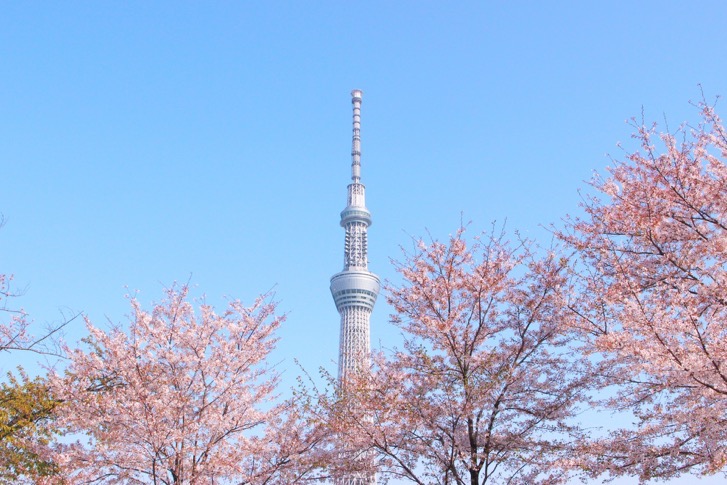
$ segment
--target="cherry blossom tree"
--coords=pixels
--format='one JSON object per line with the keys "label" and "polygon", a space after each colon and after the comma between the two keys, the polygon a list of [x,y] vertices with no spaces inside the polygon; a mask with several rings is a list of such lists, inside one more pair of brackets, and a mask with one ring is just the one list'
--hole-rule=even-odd
{"label": "cherry blossom tree", "polygon": [[704,474],[727,471],[727,165],[727,135],[713,107],[703,102],[697,105],[701,112],[701,123],[695,127],[682,126],[673,133],[657,133],[655,125],[634,124],[640,149],[614,164],[606,178],[596,177],[592,183],[598,194],[585,199],[585,217],[571,219],[561,237],[576,249],[580,258],[582,299],[571,307],[578,314],[577,322],[592,341],[591,353],[602,358],[608,385],[617,385],[619,390],[606,404],[614,409],[634,413],[636,430],[620,429],[592,450],[598,453],[591,466],[594,472],[638,473],[642,479],[671,477],[689,469]]}
{"label": "cherry blossom tree", "polygon": [[9,306],[9,300],[18,296],[10,287],[13,278],[12,275],[0,274],[0,310],[10,317],[7,322],[0,323],[0,350],[4,351],[24,349],[31,343],[27,328],[29,324],[27,315],[25,311],[21,309],[17,309]]}
{"label": "cherry blossom tree", "polygon": [[559,483],[568,480],[574,442],[582,436],[573,419],[590,378],[589,364],[576,353],[578,346],[564,316],[570,303],[568,262],[551,253],[539,258],[528,242],[511,245],[501,236],[475,239],[469,246],[462,228],[446,242],[422,242],[396,266],[403,279],[401,286],[389,286],[388,300],[396,312],[392,320],[404,333],[405,343],[402,349],[373,355],[373,370],[353,376],[343,391],[323,402],[323,408],[329,410],[332,429],[352,456],[334,468],[334,474],[345,474],[350,463],[366,464],[354,458],[376,453],[375,467],[383,477],[400,477],[419,484]]}
{"label": "cherry blossom tree", "polygon": [[193,483],[295,483],[314,466],[303,462],[304,453],[315,444],[315,439],[294,400],[275,404],[275,391],[279,376],[266,360],[276,342],[275,332],[284,318],[275,314],[275,305],[262,295],[250,308],[234,300],[223,314],[219,314],[203,303],[197,313],[187,298],[188,288],[169,289],[165,300],[147,312],[132,298],[133,315],[127,331],[115,327],[107,333],[88,322],[88,350],[68,349],[69,365],[64,375],[50,374],[50,384],[55,397],[64,403],[57,408],[58,422],[66,433],[83,433],[85,438],[73,444],[61,446],[55,458],[66,477],[74,483],[151,483],[170,484]]}
{"label": "cherry blossom tree", "polygon": [[[11,303],[23,293],[16,290],[12,287],[13,275],[0,274],[0,315],[6,315],[5,319],[0,319],[0,352],[22,351],[50,355],[58,355],[57,343],[55,339],[66,325],[73,321],[76,317],[69,318],[60,323],[47,326],[42,332],[34,335],[30,328],[32,321],[25,310],[20,307],[15,306]],[[0,227],[3,222],[0,218]]]}
{"label": "cherry blossom tree", "polygon": [[[13,274],[0,273],[0,352],[27,351],[45,354],[57,354],[56,343],[54,339],[65,326],[76,317],[66,319],[61,323],[48,326],[41,334],[33,336],[29,328],[32,322],[24,308],[12,304],[23,292],[13,287]],[[0,213],[0,228],[4,227],[5,219]]]}

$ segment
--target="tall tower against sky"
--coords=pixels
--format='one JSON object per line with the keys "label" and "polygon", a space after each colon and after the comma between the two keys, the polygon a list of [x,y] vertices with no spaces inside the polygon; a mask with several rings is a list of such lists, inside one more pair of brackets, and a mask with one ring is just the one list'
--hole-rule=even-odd
{"label": "tall tower against sky", "polygon": [[355,90],[351,92],[353,108],[353,131],[351,177],[351,182],[348,186],[347,206],[341,213],[340,225],[345,228],[344,266],[342,271],[334,275],[331,279],[330,289],[338,311],[341,316],[339,354],[339,381],[345,391],[347,375],[369,365],[370,341],[370,316],[380,290],[380,279],[367,268],[367,230],[371,223],[371,216],[365,204],[365,187],[361,182],[360,111],[362,96],[362,90]]}
{"label": "tall tower against sky", "polygon": [[[370,317],[380,289],[380,279],[368,270],[367,251],[367,230],[371,223],[371,216],[365,204],[365,187],[361,182],[360,112],[362,93],[359,89],[351,92],[353,108],[353,128],[351,182],[348,186],[347,205],[341,213],[340,225],[345,229],[344,264],[343,270],[331,278],[330,289],[338,311],[341,317],[340,326],[339,361],[338,377],[343,393],[346,389],[347,378],[357,371],[370,365]],[[355,473],[342,479],[336,480],[336,485],[376,485],[375,473]],[[366,454],[360,458],[365,460],[372,459]]]}

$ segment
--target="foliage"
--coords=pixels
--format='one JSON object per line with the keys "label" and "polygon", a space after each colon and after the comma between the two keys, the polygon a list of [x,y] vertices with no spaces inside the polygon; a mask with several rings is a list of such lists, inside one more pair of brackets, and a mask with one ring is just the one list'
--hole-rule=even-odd
{"label": "foliage", "polygon": [[336,432],[360,457],[375,451],[379,457],[376,465],[384,477],[402,477],[417,483],[465,484],[504,483],[555,483],[567,480],[573,441],[581,435],[572,420],[590,377],[588,363],[579,358],[571,330],[563,317],[569,296],[568,263],[551,253],[543,258],[536,257],[529,243],[523,242],[514,247],[501,236],[476,239],[469,248],[462,228],[446,242],[419,243],[417,250],[395,265],[405,281],[400,287],[389,287],[389,301],[396,311],[391,320],[404,331],[405,346],[389,355],[375,354],[373,372],[363,372],[338,395],[324,402]]}
{"label": "foliage", "polygon": [[117,327],[106,333],[88,322],[90,351],[68,350],[70,364],[64,376],[52,374],[50,380],[54,392],[66,402],[59,409],[59,423],[67,433],[84,433],[88,439],[60,448],[56,456],[64,473],[74,482],[135,483],[204,483],[232,481],[236,483],[292,483],[309,470],[298,467],[300,455],[313,444],[294,401],[278,404],[272,403],[279,375],[265,361],[277,340],[274,334],[284,317],[275,315],[275,305],[262,296],[249,308],[233,300],[224,314],[218,315],[210,306],[202,304],[198,315],[187,300],[188,288],[168,289],[166,300],[146,312],[136,300],[131,300],[134,314],[127,333]]}
{"label": "foliage", "polygon": [[637,423],[636,431],[623,429],[592,449],[600,455],[592,465],[594,472],[637,473],[644,479],[671,477],[689,468],[707,474],[725,470],[727,463],[727,165],[727,135],[714,109],[703,102],[698,105],[703,119],[694,129],[682,125],[675,133],[656,134],[656,126],[634,125],[641,149],[616,162],[607,179],[596,177],[592,184],[601,195],[585,199],[586,217],[569,219],[569,229],[560,236],[578,252],[582,271],[581,299],[573,308],[585,333],[591,337],[591,353],[603,356],[609,384],[619,386],[618,396],[605,403],[614,409],[634,412]]}
{"label": "foliage", "polygon": [[46,383],[40,378],[31,380],[21,370],[20,379],[8,373],[8,381],[0,385],[0,482],[5,483],[19,483],[27,481],[34,483],[57,473],[57,467],[50,458],[48,446],[52,440],[53,432],[52,423],[54,410],[59,403],[50,396]]}

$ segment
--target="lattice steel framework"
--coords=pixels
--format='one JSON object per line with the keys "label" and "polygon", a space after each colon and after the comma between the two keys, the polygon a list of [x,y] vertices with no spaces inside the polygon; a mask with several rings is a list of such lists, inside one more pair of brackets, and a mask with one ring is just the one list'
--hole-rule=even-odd
{"label": "lattice steel framework", "polygon": [[[345,392],[347,376],[370,365],[370,316],[380,289],[380,279],[373,273],[368,271],[367,248],[367,230],[371,223],[371,215],[365,205],[365,187],[361,182],[360,112],[362,93],[359,89],[351,92],[353,108],[353,131],[351,176],[352,182],[348,186],[347,206],[341,213],[341,226],[345,228],[344,269],[332,277],[330,289],[337,308],[341,316],[338,377],[341,388]],[[356,474],[335,482],[339,485],[371,485],[376,483],[375,474]]]}

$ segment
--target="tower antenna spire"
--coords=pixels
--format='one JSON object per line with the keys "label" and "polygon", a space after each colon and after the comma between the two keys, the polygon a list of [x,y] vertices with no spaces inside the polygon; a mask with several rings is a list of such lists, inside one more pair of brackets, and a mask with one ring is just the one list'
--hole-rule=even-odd
{"label": "tower antenna spire", "polygon": [[352,146],[352,168],[352,174],[351,178],[354,183],[360,183],[361,153],[360,126],[360,113],[362,98],[362,91],[358,89],[355,89],[351,92],[353,108],[353,123]]}

